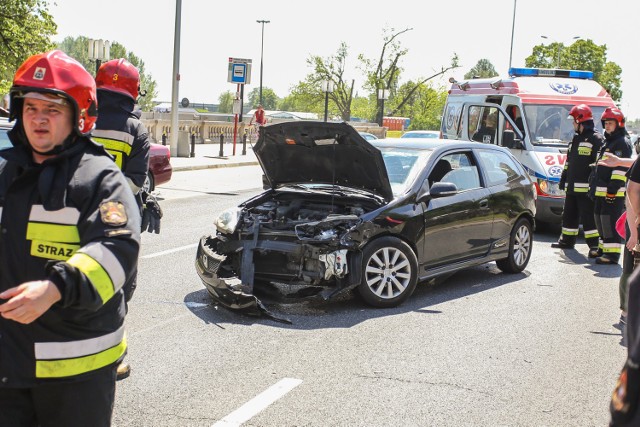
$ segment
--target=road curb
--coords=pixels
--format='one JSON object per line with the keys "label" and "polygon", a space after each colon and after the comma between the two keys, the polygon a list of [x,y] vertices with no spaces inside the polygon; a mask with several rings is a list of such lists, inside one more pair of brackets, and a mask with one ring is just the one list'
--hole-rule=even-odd
{"label": "road curb", "polygon": [[224,168],[232,167],[251,166],[260,165],[256,160],[251,162],[244,162],[238,163],[236,162],[227,164],[221,163],[222,164],[200,165],[192,165],[172,166],[173,172],[187,171],[191,171],[207,169]]}

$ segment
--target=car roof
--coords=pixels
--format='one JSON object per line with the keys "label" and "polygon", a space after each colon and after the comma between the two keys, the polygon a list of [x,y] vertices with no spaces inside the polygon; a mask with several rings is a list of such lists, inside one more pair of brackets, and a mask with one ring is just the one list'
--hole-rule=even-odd
{"label": "car roof", "polygon": [[489,144],[477,142],[445,139],[403,138],[405,139],[395,138],[388,138],[371,141],[369,142],[374,146],[380,148],[402,148],[419,149],[434,150],[440,148],[463,149],[483,148],[484,149],[495,149],[508,152],[505,148]]}

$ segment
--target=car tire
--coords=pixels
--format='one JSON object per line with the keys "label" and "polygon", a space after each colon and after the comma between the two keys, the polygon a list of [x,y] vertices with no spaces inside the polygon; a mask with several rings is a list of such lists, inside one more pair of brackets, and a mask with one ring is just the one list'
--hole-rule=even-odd
{"label": "car tire", "polygon": [[147,176],[143,184],[142,189],[148,193],[151,193],[155,188],[155,183],[153,175],[151,171],[148,171]]}
{"label": "car tire", "polygon": [[397,306],[405,301],[414,292],[417,282],[417,261],[416,256],[410,246],[398,238],[387,236],[372,241],[363,249],[362,280],[358,287],[358,291],[366,303],[375,307],[387,308]]}
{"label": "car tire", "polygon": [[506,273],[520,273],[525,269],[530,259],[531,255],[533,241],[532,226],[530,221],[525,218],[520,218],[515,224],[510,235],[509,250],[508,257],[497,261],[496,262],[497,267],[502,271]]}

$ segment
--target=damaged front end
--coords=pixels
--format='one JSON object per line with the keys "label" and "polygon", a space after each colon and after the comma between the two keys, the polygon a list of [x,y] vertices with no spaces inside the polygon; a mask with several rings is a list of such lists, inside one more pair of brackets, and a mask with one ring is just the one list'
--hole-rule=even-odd
{"label": "damaged front end", "polygon": [[335,201],[310,200],[302,201],[299,194],[290,195],[282,194],[272,198],[267,193],[232,214],[222,214],[221,218],[237,215],[237,224],[224,231],[219,230],[225,227],[224,220],[217,220],[218,231],[215,236],[205,236],[201,238],[195,263],[198,274],[212,297],[223,306],[250,314],[269,314],[255,294],[271,296],[287,301],[314,298],[329,299],[360,284],[361,275],[361,246],[373,233],[373,224],[362,219],[361,214],[380,206],[370,200],[352,201],[340,204]]}

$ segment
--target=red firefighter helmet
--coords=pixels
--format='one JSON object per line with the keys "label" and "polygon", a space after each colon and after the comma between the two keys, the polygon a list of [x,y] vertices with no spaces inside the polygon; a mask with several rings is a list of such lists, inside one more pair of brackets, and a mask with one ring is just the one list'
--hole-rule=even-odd
{"label": "red firefighter helmet", "polygon": [[625,119],[623,114],[619,108],[613,107],[606,108],[601,117],[603,128],[605,120],[616,120],[619,127],[625,127]]}
{"label": "red firefighter helmet", "polygon": [[129,97],[135,101],[139,96],[140,78],[138,69],[124,58],[121,58],[108,61],[102,64],[99,69],[96,76],[96,81],[97,89],[113,91]]}
{"label": "red firefighter helmet", "polygon": [[29,92],[48,93],[63,97],[69,101],[75,110],[75,119],[74,128],[80,135],[88,135],[94,127],[97,117],[96,85],[93,78],[79,62],[59,50],[54,50],[46,53],[34,55],[27,59],[16,72],[10,92],[10,121],[22,116],[22,96]]}
{"label": "red firefighter helmet", "polygon": [[573,107],[570,111],[569,116],[577,123],[582,123],[589,120],[593,120],[593,116],[591,108],[585,104],[580,104]]}

